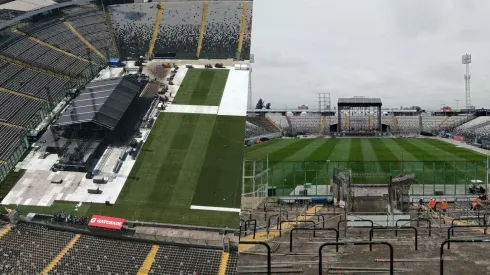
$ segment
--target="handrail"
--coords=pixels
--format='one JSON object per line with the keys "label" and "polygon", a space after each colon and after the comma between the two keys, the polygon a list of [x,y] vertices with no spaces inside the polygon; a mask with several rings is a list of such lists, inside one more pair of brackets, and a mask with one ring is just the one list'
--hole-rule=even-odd
{"label": "handrail", "polygon": [[[455,228],[488,228],[489,225],[485,224],[486,225],[453,225],[448,228],[447,235],[447,240],[450,240],[451,238],[451,234],[450,234],[454,229]],[[448,251],[450,248],[450,243],[448,243]]]}
{"label": "handrail", "polygon": [[450,243],[486,243],[490,242],[490,239],[455,239],[449,240],[451,239],[446,239],[441,243],[440,250],[440,275],[443,275],[444,273],[444,261],[443,257],[444,251],[444,246],[447,242],[448,245],[448,249],[449,249]]}
{"label": "handrail", "polygon": [[306,223],[308,222],[313,224],[313,228],[316,228],[316,224],[312,221],[306,221],[290,220],[283,220],[285,221],[281,221],[279,227],[280,237],[282,237],[282,224],[286,222],[292,223],[296,223],[300,222],[301,224],[301,222]]}
{"label": "handrail", "polygon": [[340,224],[342,223],[346,223],[347,225],[347,222],[369,222],[371,224],[371,228],[374,228],[374,222],[371,220],[365,219],[349,220],[345,219],[347,220],[342,220],[338,221],[337,226],[337,230],[341,231],[340,230]]}
{"label": "handrail", "polygon": [[[412,229],[414,230],[415,238],[415,250],[418,250],[418,231],[416,227],[410,226],[406,226],[399,230]],[[373,241],[372,240],[374,236],[374,232],[375,230],[384,231],[393,230],[390,228],[372,228],[369,233],[369,241]],[[370,251],[372,251],[372,245],[370,245]]]}
{"label": "handrail", "polygon": [[383,242],[377,241],[364,241],[360,242],[330,242],[324,243],[320,246],[319,251],[319,273],[317,274],[321,275],[322,273],[322,250],[325,246],[332,245],[387,245],[389,248],[390,270],[390,275],[394,275],[393,247],[390,243],[382,241]]}
{"label": "handrail", "polygon": [[[339,240],[339,237],[340,235],[338,230],[334,228],[293,228],[290,233],[290,252],[292,252],[293,246],[293,232],[296,231],[309,231],[313,230],[313,237],[316,237],[316,231],[335,231],[336,233],[336,242],[340,241]],[[336,252],[338,252],[338,245],[336,245]]]}
{"label": "handrail", "polygon": [[395,222],[395,236],[398,236],[398,222],[401,221],[409,221],[409,222],[413,221],[417,221],[417,226],[419,226],[419,221],[424,221],[428,222],[429,234],[430,237],[431,235],[432,227],[432,223],[429,219],[425,218],[418,218],[416,219],[400,219]]}
{"label": "handrail", "polygon": [[265,246],[267,250],[267,274],[272,274],[271,271],[271,249],[269,245],[265,242],[257,241],[239,241],[239,244],[257,244]]}

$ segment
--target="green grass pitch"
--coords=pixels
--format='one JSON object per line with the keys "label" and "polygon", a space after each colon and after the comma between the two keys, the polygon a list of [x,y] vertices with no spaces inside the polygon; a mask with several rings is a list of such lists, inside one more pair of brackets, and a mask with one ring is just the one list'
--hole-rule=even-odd
{"label": "green grass pitch", "polygon": [[[162,113],[156,121],[116,202],[112,207],[101,204],[85,204],[81,207],[75,207],[76,203],[56,201],[51,207],[37,207],[23,206],[19,207],[20,213],[33,212],[53,214],[61,210],[78,215],[88,215],[97,214],[121,217],[132,220],[164,222],[165,223],[220,227],[239,228],[239,213],[198,210],[190,210],[191,205],[240,208],[242,164],[244,151],[243,146],[245,131],[245,117],[220,116],[207,114]],[[173,103],[180,104],[219,106],[228,75],[229,70],[212,70],[189,69]]]}
{"label": "green grass pitch", "polygon": [[[290,187],[306,183],[321,184],[330,184],[332,166],[338,165],[352,169],[353,174],[359,174],[353,178],[353,183],[379,183],[388,182],[389,175],[395,176],[401,173],[415,173],[419,184],[460,184],[470,179],[479,179],[485,182],[485,174],[486,156],[442,141],[426,138],[339,138],[335,139],[279,139],[246,148],[245,159],[262,159],[268,154],[269,166],[272,170],[269,184]],[[372,180],[361,174],[369,174],[388,175],[385,177],[377,177]],[[250,170],[245,172],[250,175]]]}
{"label": "green grass pitch", "polygon": [[[168,223],[201,225],[217,227],[236,227],[238,223],[238,213],[195,210],[190,209],[190,205],[213,206],[239,208],[240,204],[241,164],[243,153],[244,118],[237,120],[214,115],[163,113],[158,119],[133,168],[115,205],[111,207],[99,205],[93,205],[90,210],[95,213],[119,216],[123,216],[129,219],[135,219],[149,221],[159,221]],[[239,146],[235,146],[236,140],[240,141]],[[228,143],[228,147],[223,146]]]}
{"label": "green grass pitch", "polygon": [[220,70],[198,69],[189,69],[178,91],[177,97],[173,101],[174,104],[191,105],[219,106],[227,79],[229,70]]}

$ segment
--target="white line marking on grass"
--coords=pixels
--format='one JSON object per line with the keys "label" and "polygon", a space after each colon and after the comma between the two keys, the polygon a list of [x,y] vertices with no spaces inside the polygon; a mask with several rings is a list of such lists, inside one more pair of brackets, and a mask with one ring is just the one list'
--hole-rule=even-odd
{"label": "white line marking on grass", "polygon": [[190,209],[195,210],[206,210],[211,211],[230,212],[234,212],[238,213],[242,210],[239,208],[235,208],[219,207],[203,206],[191,205]]}
{"label": "white line marking on grass", "polygon": [[194,105],[184,105],[173,104],[169,105],[165,111],[165,112],[172,113],[187,113],[206,114],[215,114],[215,116],[218,112],[218,106],[214,106]]}

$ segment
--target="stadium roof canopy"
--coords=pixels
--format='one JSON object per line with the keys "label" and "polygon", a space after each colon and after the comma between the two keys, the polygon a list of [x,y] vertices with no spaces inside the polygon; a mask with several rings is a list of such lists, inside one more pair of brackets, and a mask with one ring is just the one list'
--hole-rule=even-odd
{"label": "stadium roof canopy", "polygon": [[53,5],[58,4],[58,3],[52,0],[13,0],[15,1],[8,2],[4,4],[0,5],[0,10],[4,9],[7,10],[23,11],[26,12],[35,10],[43,8],[49,6]]}
{"label": "stadium roof canopy", "polygon": [[382,106],[381,98],[372,98],[358,97],[354,97],[352,98],[339,98],[338,101],[338,106],[341,107],[345,106],[356,107],[378,106]]}
{"label": "stadium roof canopy", "polygon": [[93,82],[86,86],[85,90],[76,98],[72,102],[71,106],[67,108],[54,125],[55,126],[64,126],[90,122],[94,123],[110,130],[114,129],[126,111],[133,100],[139,92],[139,85],[123,77],[120,77],[111,79]]}

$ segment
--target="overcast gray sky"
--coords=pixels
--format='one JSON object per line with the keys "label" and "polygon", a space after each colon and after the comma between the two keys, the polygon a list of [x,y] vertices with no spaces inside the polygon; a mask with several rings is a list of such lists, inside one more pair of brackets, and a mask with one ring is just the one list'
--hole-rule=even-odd
{"label": "overcast gray sky", "polygon": [[464,107],[464,67],[461,63],[461,54],[471,53],[473,62],[470,66],[472,103],[478,108],[490,106],[490,1],[486,0],[341,0],[255,0],[253,9],[252,52],[256,56],[252,74],[253,106],[261,98],[272,103],[272,108],[295,108],[303,103],[316,109],[316,92],[330,92],[334,106],[339,97],[363,96],[368,97],[381,97],[384,107],[394,107],[417,105],[427,109],[440,108],[442,103],[456,107],[455,99],[460,99],[459,107]]}

